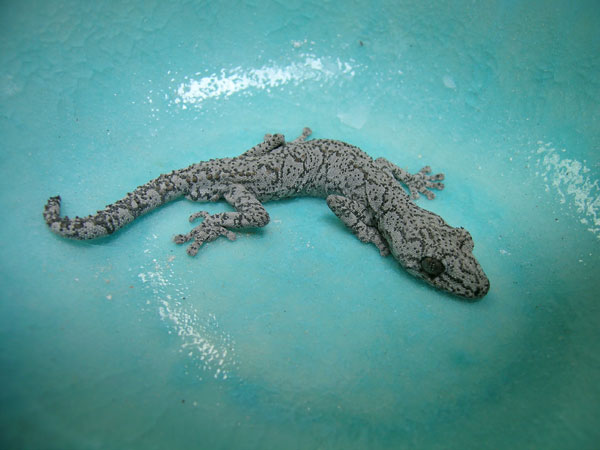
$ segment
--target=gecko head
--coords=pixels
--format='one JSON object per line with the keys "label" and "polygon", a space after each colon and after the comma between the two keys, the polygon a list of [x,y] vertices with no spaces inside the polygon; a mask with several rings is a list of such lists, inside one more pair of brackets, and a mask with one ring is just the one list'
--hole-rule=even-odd
{"label": "gecko head", "polygon": [[435,214],[419,208],[416,214],[411,214],[409,219],[392,214],[385,218],[382,229],[391,251],[395,258],[409,273],[435,287],[460,297],[473,300],[481,298],[489,292],[490,282],[473,254],[474,244],[470,234],[462,228],[454,228],[445,223],[443,219]]}

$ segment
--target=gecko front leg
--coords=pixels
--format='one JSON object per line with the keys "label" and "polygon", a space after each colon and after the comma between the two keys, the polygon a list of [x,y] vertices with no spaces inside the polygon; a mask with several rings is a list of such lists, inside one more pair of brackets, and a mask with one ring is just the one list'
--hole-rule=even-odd
{"label": "gecko front leg", "polygon": [[221,190],[221,195],[237,211],[220,213],[212,215],[204,211],[190,215],[190,222],[203,217],[202,223],[194,228],[188,233],[174,236],[174,241],[178,244],[194,240],[188,247],[187,253],[194,257],[203,243],[213,241],[219,237],[224,236],[231,240],[235,240],[236,236],[229,228],[264,227],[269,221],[269,215],[260,202],[251,192],[242,185],[234,184],[225,186]]}
{"label": "gecko front leg", "polygon": [[444,184],[436,181],[444,180],[444,174],[440,173],[433,175],[429,175],[432,169],[428,166],[423,167],[419,172],[412,174],[384,158],[380,157],[374,161],[377,166],[391,175],[397,180],[403,182],[408,188],[413,200],[419,198],[419,193],[423,194],[430,200],[434,198],[435,194],[429,190],[434,188],[440,190],[444,189]]}
{"label": "gecko front leg", "polygon": [[387,243],[378,230],[374,225],[374,218],[372,212],[365,206],[360,203],[340,195],[329,195],[326,199],[327,205],[346,226],[351,229],[356,236],[363,242],[372,243],[378,248],[382,256],[387,256],[390,252]]}

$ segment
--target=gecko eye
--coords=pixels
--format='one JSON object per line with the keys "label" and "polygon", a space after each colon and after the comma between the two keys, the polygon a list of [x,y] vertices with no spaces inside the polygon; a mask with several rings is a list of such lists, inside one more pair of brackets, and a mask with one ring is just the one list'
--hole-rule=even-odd
{"label": "gecko eye", "polygon": [[422,270],[432,277],[437,277],[445,271],[445,268],[442,262],[437,259],[430,257],[425,257],[421,259],[420,263]]}

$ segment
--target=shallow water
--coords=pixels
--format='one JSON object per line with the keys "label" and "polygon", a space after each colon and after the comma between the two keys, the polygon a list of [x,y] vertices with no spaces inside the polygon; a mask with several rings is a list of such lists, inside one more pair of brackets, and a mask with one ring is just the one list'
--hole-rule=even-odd
{"label": "shallow water", "polygon": [[[0,264],[1,448],[278,448],[592,448],[599,439],[600,388],[598,281],[600,244],[599,125],[600,14],[594,2],[453,2],[278,2],[245,1],[226,6],[217,2],[23,2],[0,5],[0,103],[2,236]],[[157,175],[205,159],[237,155],[260,141],[265,132],[283,132],[290,140],[310,125],[316,138],[338,138],[414,171],[427,164],[447,175],[446,188],[431,203],[421,198],[418,204],[469,230],[476,241],[475,253],[491,280],[491,292],[479,303],[464,303],[427,287],[351,235],[320,199],[296,199],[266,204],[272,221],[267,228],[239,233],[237,241],[216,240],[191,259],[170,236],[189,230],[188,215],[202,208],[214,213],[230,208],[223,203],[203,205],[181,200],[159,209],[106,240],[82,243],[57,238],[48,231],[40,214],[48,196],[62,195],[64,215],[89,215]]]}

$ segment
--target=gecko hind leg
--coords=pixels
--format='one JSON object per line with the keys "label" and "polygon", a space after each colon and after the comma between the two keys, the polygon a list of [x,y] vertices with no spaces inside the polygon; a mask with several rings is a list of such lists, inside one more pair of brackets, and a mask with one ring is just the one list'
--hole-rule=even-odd
{"label": "gecko hind leg", "polygon": [[379,249],[381,256],[387,256],[390,252],[387,243],[378,230],[374,225],[374,220],[373,215],[368,208],[360,203],[345,197],[338,195],[329,195],[326,199],[327,204],[334,213],[362,242],[368,243],[372,243]]}
{"label": "gecko hind leg", "polygon": [[433,175],[428,175],[432,172],[430,166],[423,167],[419,172],[412,174],[384,158],[379,157],[374,161],[377,166],[391,175],[397,180],[403,183],[408,187],[412,199],[418,199],[420,193],[425,195],[430,200],[435,198],[435,194],[428,189],[435,189],[440,190],[444,189],[444,184],[437,181],[444,180],[444,174],[440,173]]}
{"label": "gecko hind leg", "polygon": [[187,233],[174,236],[174,243],[182,244],[191,240],[194,241],[188,246],[187,253],[191,256],[195,256],[203,243],[214,241],[217,237],[224,236],[233,241],[236,237],[235,233],[228,228],[264,227],[269,221],[269,215],[258,199],[242,185],[231,185],[223,188],[223,198],[237,210],[233,212],[216,213],[212,215],[205,211],[201,211],[190,216],[190,222],[203,217],[203,222]]}

